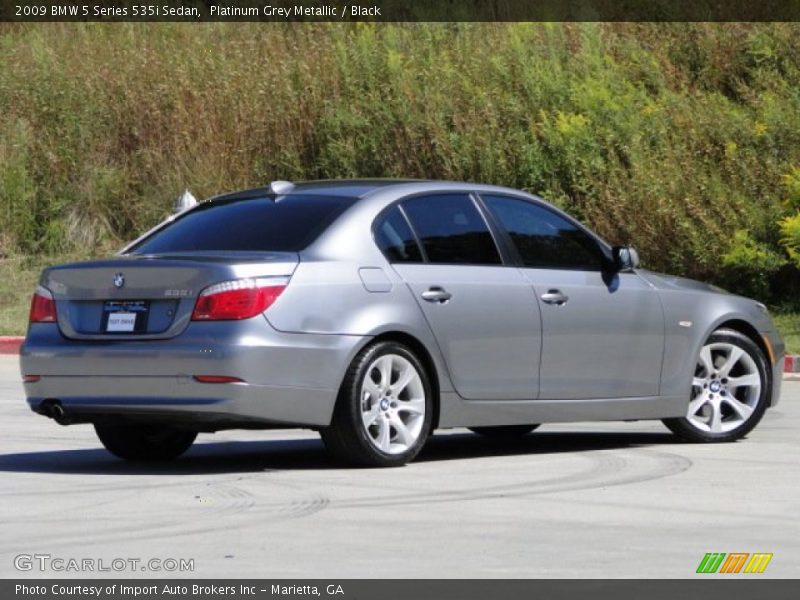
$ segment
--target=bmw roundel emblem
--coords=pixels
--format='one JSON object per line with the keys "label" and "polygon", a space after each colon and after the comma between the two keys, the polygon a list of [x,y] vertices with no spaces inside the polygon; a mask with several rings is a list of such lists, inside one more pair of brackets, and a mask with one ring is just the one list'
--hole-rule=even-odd
{"label": "bmw roundel emblem", "polygon": [[113,282],[114,286],[118,288],[122,288],[125,284],[125,278],[123,273],[118,272],[114,274],[113,278]]}

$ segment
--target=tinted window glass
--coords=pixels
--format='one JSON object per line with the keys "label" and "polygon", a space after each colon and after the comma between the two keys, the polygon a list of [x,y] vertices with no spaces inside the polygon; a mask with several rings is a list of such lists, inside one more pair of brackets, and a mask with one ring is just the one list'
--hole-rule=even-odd
{"label": "tinted window glass", "polygon": [[602,255],[595,241],[577,226],[553,212],[533,203],[502,196],[481,195],[483,199],[509,234],[519,253],[525,266],[543,268],[557,268],[579,270],[600,270],[602,265]]}
{"label": "tinted window glass", "polygon": [[449,194],[414,198],[402,203],[422,244],[429,261],[436,263],[463,264],[501,264],[501,258],[486,224],[469,196],[461,194]]}
{"label": "tinted window glass", "polygon": [[350,198],[301,195],[289,195],[277,202],[270,198],[220,201],[205,203],[139,243],[131,252],[139,254],[203,251],[298,251],[304,249],[355,200]]}
{"label": "tinted window glass", "polygon": [[376,227],[375,234],[377,244],[391,262],[423,262],[420,249],[406,220],[399,209],[395,207]]}

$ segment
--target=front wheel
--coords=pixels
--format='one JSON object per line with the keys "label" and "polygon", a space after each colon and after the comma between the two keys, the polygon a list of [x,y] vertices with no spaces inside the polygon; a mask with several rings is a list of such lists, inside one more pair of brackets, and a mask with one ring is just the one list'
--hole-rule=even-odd
{"label": "front wheel", "polygon": [[326,447],[336,456],[351,464],[361,466],[382,467],[399,466],[411,461],[418,454],[429,435],[432,423],[432,390],[426,370],[416,355],[407,347],[396,342],[377,342],[364,349],[354,360],[349,368],[338,397],[331,425],[319,431]]}
{"label": "front wheel", "polygon": [[178,429],[168,426],[148,424],[98,424],[94,425],[97,436],[107,450],[117,457],[131,461],[161,461],[173,459],[184,453],[192,444],[197,436],[197,432]]}
{"label": "front wheel", "polygon": [[712,334],[702,348],[699,354],[691,387],[691,392],[685,417],[665,419],[664,424],[677,435],[689,441],[698,442],[730,442],[741,438],[753,429],[762,418],[767,407],[770,390],[770,384],[768,364],[763,352],[750,338],[734,330],[720,329]]}

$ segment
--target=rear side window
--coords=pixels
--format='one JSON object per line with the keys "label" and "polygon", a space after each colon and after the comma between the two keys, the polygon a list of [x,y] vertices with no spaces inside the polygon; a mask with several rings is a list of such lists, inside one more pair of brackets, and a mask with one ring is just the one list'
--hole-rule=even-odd
{"label": "rear side window", "polygon": [[596,241],[579,227],[555,213],[534,203],[503,196],[480,195],[509,234],[525,266],[539,268],[598,271],[602,268],[603,255]]}
{"label": "rear side window", "polygon": [[488,265],[501,264],[501,258],[487,225],[470,197],[465,194],[445,194],[412,198],[404,202],[403,206],[422,245],[428,261],[433,263],[456,264],[479,264]]}
{"label": "rear side window", "polygon": [[375,238],[378,245],[390,262],[423,262],[420,249],[406,220],[399,208],[395,207],[380,221],[375,230]]}
{"label": "rear side window", "polygon": [[150,236],[131,249],[131,253],[142,254],[207,251],[299,251],[305,248],[345,210],[356,200],[351,198],[304,195],[287,195],[277,202],[268,197],[237,200],[222,200],[202,204]]}

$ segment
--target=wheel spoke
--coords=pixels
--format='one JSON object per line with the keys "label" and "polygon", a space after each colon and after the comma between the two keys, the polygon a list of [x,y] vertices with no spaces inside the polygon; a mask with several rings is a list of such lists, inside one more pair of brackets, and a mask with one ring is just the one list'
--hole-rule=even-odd
{"label": "wheel spoke", "polygon": [[733,408],[741,418],[743,420],[748,419],[753,412],[754,409],[732,397],[728,396],[723,401]]}
{"label": "wheel spoke", "polygon": [[416,371],[410,363],[406,363],[396,382],[389,387],[397,396],[399,394],[418,376]]}
{"label": "wheel spoke", "polygon": [[707,381],[705,378],[699,377],[694,377],[693,379],[692,386],[698,388],[703,388]]}
{"label": "wheel spoke", "polygon": [[707,376],[711,374],[714,370],[714,367],[711,354],[711,350],[710,346],[704,346],[701,350],[699,360],[705,370]]}
{"label": "wheel spoke", "polygon": [[736,346],[731,346],[730,353],[728,357],[725,362],[720,369],[721,376],[727,376],[738,362],[744,353],[744,350]]}
{"label": "wheel spoke", "polygon": [[390,449],[390,428],[388,420],[384,419],[379,419],[379,429],[378,436],[376,440],[377,445],[379,449],[383,451],[388,453]]}
{"label": "wheel spoke", "polygon": [[384,389],[388,388],[391,384],[392,360],[390,356],[385,356],[379,359],[379,364],[376,365],[380,374],[380,387]]}
{"label": "wheel spoke", "polygon": [[400,402],[397,408],[397,412],[405,412],[417,415],[421,415],[424,414],[425,408],[425,400],[421,398],[415,398],[409,400]]}
{"label": "wheel spoke", "polygon": [[364,391],[368,393],[369,397],[374,401],[377,401],[380,397],[380,391],[377,385],[371,378],[372,377],[367,376],[364,383]]}
{"label": "wheel spoke", "polygon": [[705,405],[708,400],[707,395],[701,395],[696,398],[690,402],[687,415],[691,417],[695,416],[700,409]]}
{"label": "wheel spoke", "polygon": [[378,416],[377,404],[376,407],[367,411],[362,411],[362,420],[365,428],[371,427],[375,422]]}
{"label": "wheel spoke", "polygon": [[391,419],[391,423],[395,430],[397,435],[397,442],[407,448],[413,444],[415,440],[411,432],[403,421],[398,417],[396,416]]}
{"label": "wheel spoke", "polygon": [[710,430],[714,433],[718,433],[722,431],[722,417],[721,408],[719,402],[709,402],[709,407],[710,405],[712,411],[710,420],[709,425]]}
{"label": "wheel spoke", "polygon": [[750,373],[742,376],[728,379],[728,386],[734,389],[742,387],[760,387],[761,383],[761,379],[759,373]]}

